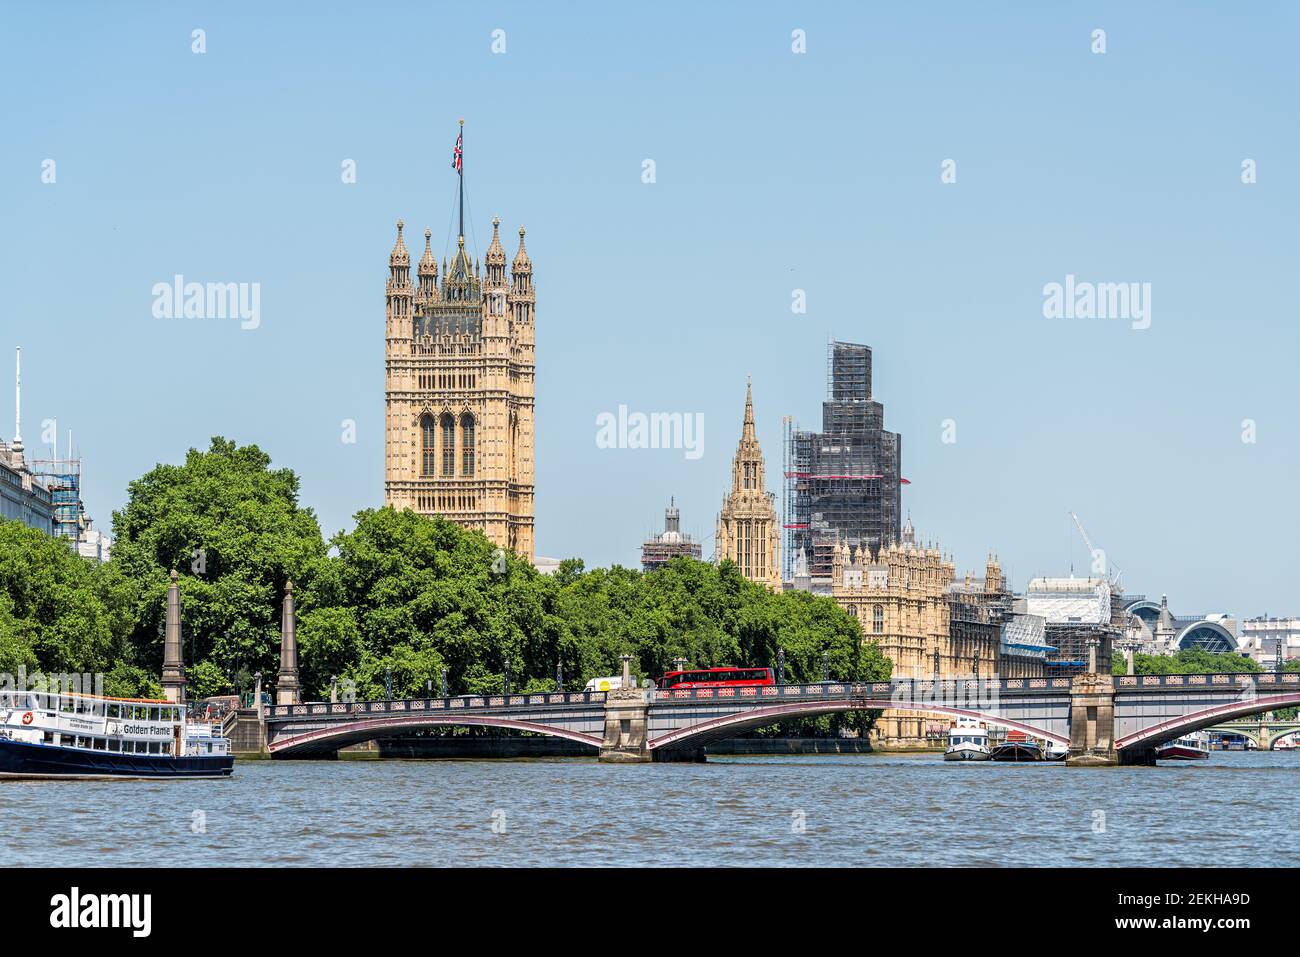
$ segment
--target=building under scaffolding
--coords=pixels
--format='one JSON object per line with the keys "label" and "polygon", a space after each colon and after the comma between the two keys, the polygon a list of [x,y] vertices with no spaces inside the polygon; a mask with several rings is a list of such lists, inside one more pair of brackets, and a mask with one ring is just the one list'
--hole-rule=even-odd
{"label": "building under scaffolding", "polygon": [[888,542],[898,540],[901,528],[901,436],[885,430],[883,405],[872,399],[872,351],[867,345],[832,341],[827,348],[827,396],[822,409],[822,432],[800,431],[790,418],[785,419],[783,523],[787,535],[783,559],[783,578],[791,580],[795,557],[804,553],[812,579],[829,578],[836,543],[843,540],[855,549],[865,547],[873,553]]}
{"label": "building under scaffolding", "polygon": [[985,578],[952,583],[946,590],[950,616],[949,635],[955,657],[977,658],[976,650],[988,645],[994,649],[995,675],[1001,678],[1042,677],[1048,656],[1055,650],[1045,640],[1045,623],[1044,618],[1018,610],[1018,602],[1007,588],[1000,569],[991,557]]}
{"label": "building under scaffolding", "polygon": [[665,511],[665,531],[658,535],[653,535],[642,544],[642,570],[648,572],[664,566],[675,557],[687,557],[699,560],[702,554],[702,546],[688,535],[683,534],[680,530],[680,513],[674,501],[670,499],[670,505]]}
{"label": "building under scaffolding", "polygon": [[1113,601],[1111,583],[1101,578],[1036,578],[1029,583],[1026,598],[1028,612],[1045,618],[1045,642],[1056,650],[1046,658],[1046,676],[1068,676],[1089,671],[1094,665],[1098,673],[1110,674],[1113,649],[1116,640],[1122,636],[1123,630],[1116,620],[1118,605]]}
{"label": "building under scaffolding", "polygon": [[81,462],[79,458],[65,459],[38,459],[33,462],[33,471],[39,481],[50,491],[53,503],[55,537],[67,538],[74,547],[81,542],[83,528],[86,523],[83,503],[81,497]]}

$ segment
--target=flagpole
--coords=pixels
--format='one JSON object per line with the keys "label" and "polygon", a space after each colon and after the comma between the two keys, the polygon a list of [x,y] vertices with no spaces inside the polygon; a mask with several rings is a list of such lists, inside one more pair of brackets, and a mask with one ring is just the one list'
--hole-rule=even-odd
{"label": "flagpole", "polygon": [[460,129],[459,138],[461,146],[460,165],[458,170],[459,182],[459,236],[460,244],[463,245],[464,235],[464,200],[463,177],[463,133],[464,119],[459,120]]}

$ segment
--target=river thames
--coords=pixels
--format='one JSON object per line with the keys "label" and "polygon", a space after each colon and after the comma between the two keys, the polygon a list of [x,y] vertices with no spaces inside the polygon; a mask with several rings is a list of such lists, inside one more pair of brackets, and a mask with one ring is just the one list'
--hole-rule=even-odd
{"label": "river thames", "polygon": [[938,755],[845,755],[710,758],[708,764],[599,765],[594,759],[289,762],[239,761],[230,780],[166,782],[2,782],[0,790],[7,837],[0,854],[4,866],[410,866],[755,865],[778,866],[1293,866],[1300,862],[1300,813],[1296,804],[1300,752],[1216,752],[1206,761],[1133,768],[1075,769],[1056,764],[945,764]]}

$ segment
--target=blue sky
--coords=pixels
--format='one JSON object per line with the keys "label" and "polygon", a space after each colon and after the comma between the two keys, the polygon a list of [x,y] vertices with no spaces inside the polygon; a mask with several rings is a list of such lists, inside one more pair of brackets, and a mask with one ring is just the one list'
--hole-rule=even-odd
{"label": "blue sky", "polygon": [[[1300,439],[1292,374],[1297,348],[1297,8],[1286,3],[1226,4],[301,4],[9,4],[0,47],[5,148],[0,154],[4,348],[24,347],[24,434],[31,449],[46,417],[76,432],[90,512],[106,525],[131,479],[218,434],[259,445],[297,474],[328,535],[382,499],[383,282],[398,217],[418,243],[427,225],[442,255],[456,186],[448,155],[463,116],[472,244],[481,256],[497,214],[512,257],[519,224],[527,225],[538,296],[537,553],[630,565],[672,495],[708,554],[740,427],[746,375],[752,376],[760,439],[774,480],[780,473],[781,416],[818,424],[828,337],[870,343],[888,427],[903,434],[904,504],[919,529],[971,568],[996,550],[1019,588],[1033,575],[1085,570],[1085,551],[1067,516],[1074,509],[1135,592],[1168,593],[1175,612],[1300,613],[1293,591]],[[261,326],[153,318],[151,288],[179,273],[192,280],[261,283]],[[1042,287],[1070,275],[1095,282],[1151,282],[1151,328],[1116,320],[1047,320]],[[703,414],[705,451],[597,449],[595,418],[624,404],[633,410]],[[807,290],[807,314],[791,313],[793,289]],[[1258,183],[1241,183],[1242,160],[1257,161]],[[357,443],[341,442],[341,420],[357,421]],[[957,161],[957,183],[940,183],[943,160]],[[807,31],[807,53],[791,53],[793,29]],[[207,53],[191,53],[193,29],[206,30]],[[357,183],[341,183],[343,160],[357,161]],[[1092,30],[1106,30],[1106,53],[1091,53]],[[957,442],[941,442],[943,420],[956,420]],[[656,183],[641,182],[643,159],[656,162]],[[490,51],[494,29],[505,30],[506,53]],[[42,161],[53,158],[57,182],[41,182]],[[1242,442],[1242,420],[1254,419],[1257,441]]]}

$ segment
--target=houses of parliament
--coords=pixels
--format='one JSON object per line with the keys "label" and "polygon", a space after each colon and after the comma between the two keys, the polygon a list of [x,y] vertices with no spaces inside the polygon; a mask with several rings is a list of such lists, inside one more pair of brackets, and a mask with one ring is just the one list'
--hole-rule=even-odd
{"label": "houses of parliament", "polygon": [[[440,268],[430,246],[431,230],[424,230],[425,247],[412,282],[402,220],[390,257],[386,293],[385,401],[385,504],[443,517],[464,527],[481,530],[490,540],[532,562],[534,554],[535,297],[531,262],[524,246],[524,228],[519,228],[519,245],[507,272],[507,256],[500,239],[499,220],[494,218],[492,238],[481,263],[472,261],[464,245],[462,180],[461,225],[454,257]],[[455,169],[461,171],[458,143]]]}

